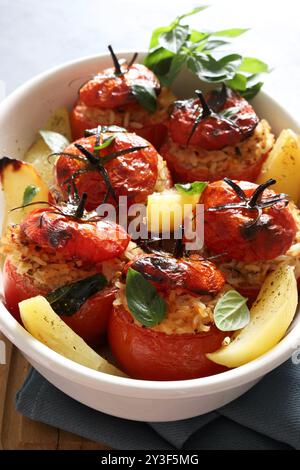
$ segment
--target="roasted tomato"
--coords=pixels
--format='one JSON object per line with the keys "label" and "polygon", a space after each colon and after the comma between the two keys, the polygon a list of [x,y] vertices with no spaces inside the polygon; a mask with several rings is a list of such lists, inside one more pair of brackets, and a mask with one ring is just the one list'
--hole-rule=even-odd
{"label": "roasted tomato", "polygon": [[[145,202],[148,195],[155,191],[158,178],[163,180],[166,188],[171,187],[171,178],[168,172],[161,178],[159,162],[163,160],[151,144],[135,134],[124,133],[120,132],[116,134],[111,144],[96,154],[94,150],[97,137],[93,136],[81,139],[67,147],[56,163],[56,177],[58,185],[63,189],[66,195],[71,181],[75,182],[81,196],[84,192],[88,194],[87,209],[92,210],[99,206],[103,201],[108,191],[107,181],[103,175],[103,165],[108,176],[115,199],[110,195],[108,201],[117,204],[119,196],[127,196],[129,205],[135,203]],[[109,134],[101,134],[100,143],[109,138]],[[90,160],[83,153],[84,149],[91,155]],[[101,167],[99,170],[99,162]]]}
{"label": "roasted tomato", "polygon": [[188,100],[176,103],[169,122],[169,135],[160,150],[162,156],[167,162],[175,182],[210,181],[218,180],[226,176],[234,179],[255,181],[268,154],[274,144],[274,137],[271,132],[269,124],[264,120],[259,121],[250,104],[236,93],[224,87],[219,91],[214,91],[207,94],[205,99],[203,95],[199,94],[200,100]]}
{"label": "roasted tomato", "polygon": [[[191,145],[208,150],[219,150],[227,146],[234,146],[244,139],[250,136],[258,123],[258,118],[251,105],[237,93],[224,86],[223,86],[220,92],[215,90],[207,94],[206,98],[198,91],[199,100],[189,100],[176,102],[173,113],[171,115],[169,124],[170,134],[173,141],[183,145]],[[231,114],[227,118],[226,111]]]}
{"label": "roasted tomato", "polygon": [[[107,287],[88,298],[77,312],[70,316],[61,316],[62,319],[80,336],[91,346],[97,346],[102,340],[107,328],[108,317],[112,309],[112,304],[115,297],[115,290],[111,287]],[[17,269],[8,258],[4,264],[3,277],[3,286],[5,302],[6,307],[20,324],[21,322],[18,303],[29,298],[39,295],[45,296],[49,293],[50,289],[42,285],[38,286],[33,282],[32,278],[25,274],[18,273]]]}
{"label": "roasted tomato", "polygon": [[280,255],[285,254],[295,238],[296,230],[295,220],[287,205],[287,200],[285,194],[278,194],[267,188],[276,182],[271,180],[259,186],[253,183],[226,179],[221,181],[210,183],[202,195],[201,201],[205,207],[204,227],[205,235],[205,244],[210,251],[217,254],[223,253],[227,259],[233,259],[246,262],[253,262],[263,260],[271,260]]}
{"label": "roasted tomato", "polygon": [[60,253],[67,259],[75,258],[80,260],[84,263],[93,264],[99,263],[119,256],[124,252],[129,242],[129,236],[123,228],[110,221],[99,220],[97,223],[90,221],[83,221],[71,218],[61,213],[57,213],[50,209],[37,209],[31,212],[20,225],[21,233],[29,240],[37,245],[44,250]]}
{"label": "roasted tomato", "polygon": [[[129,267],[141,274],[156,287],[160,295],[164,297],[167,307],[166,317],[157,325],[153,327],[145,327],[135,319],[124,299],[124,293],[117,294],[117,301],[109,320],[108,331],[108,338],[111,349],[120,366],[131,376],[135,378],[150,380],[182,380],[205,376],[220,372],[225,369],[213,363],[206,358],[206,353],[218,349],[227,334],[216,329],[210,319],[210,326],[202,325],[202,318],[199,314],[198,304],[198,297],[201,303],[201,308],[222,292],[225,281],[220,271],[210,262],[203,260],[178,259],[156,255],[144,255],[125,266],[124,274]],[[186,309],[183,313],[183,304]]]}
{"label": "roasted tomato", "polygon": [[[168,118],[167,109],[173,99],[173,95],[165,89],[161,90],[160,84],[154,73],[142,64],[126,63],[120,64],[111,47],[109,48],[115,67],[103,70],[82,86],[79,91],[79,98],[71,113],[71,124],[74,140],[83,137],[85,130],[99,125],[108,125],[112,123],[126,127],[130,132],[135,132],[148,140],[158,149],[167,132],[166,122]],[[136,96],[134,87],[151,88],[158,98],[156,112],[150,112],[141,106]]]}
{"label": "roasted tomato", "polygon": [[218,293],[224,285],[225,281],[223,276],[214,264],[205,260],[200,260],[184,259],[178,260],[174,258],[155,255],[143,255],[127,265],[126,270],[130,267],[143,274],[144,277],[156,285],[158,289],[165,290],[177,288],[189,292],[201,295],[214,294]]}
{"label": "roasted tomato", "polygon": [[211,326],[210,332],[202,333],[180,334],[168,334],[139,326],[134,321],[130,313],[123,306],[114,307],[109,319],[108,332],[109,344],[113,354],[121,368],[133,378],[148,380],[179,380],[190,379],[207,376],[222,372],[225,368],[214,363],[206,358],[206,353],[218,350],[226,334]]}

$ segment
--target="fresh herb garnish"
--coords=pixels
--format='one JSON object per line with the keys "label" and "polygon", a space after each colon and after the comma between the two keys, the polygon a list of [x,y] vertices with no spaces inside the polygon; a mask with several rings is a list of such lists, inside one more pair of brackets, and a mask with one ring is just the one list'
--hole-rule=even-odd
{"label": "fresh herb garnish", "polygon": [[248,299],[244,297],[234,290],[230,290],[223,295],[218,301],[215,307],[214,312],[214,321],[217,328],[222,331],[233,331],[241,329],[245,327],[249,323],[250,319],[250,313],[246,303]]}
{"label": "fresh herb garnish", "polygon": [[63,135],[59,133],[47,130],[40,130],[39,133],[43,139],[46,144],[52,152],[59,152],[69,145],[69,142],[67,138]]}
{"label": "fresh herb garnish", "polygon": [[76,313],[89,297],[95,294],[107,285],[107,279],[101,274],[95,274],[79,281],[74,282],[58,288],[48,294],[46,297],[55,312],[61,316],[71,316]]}
{"label": "fresh herb garnish", "polygon": [[153,327],[162,321],[165,317],[167,308],[165,300],[159,295],[156,288],[150,282],[146,280],[142,274],[131,268],[128,269],[126,280],[126,298],[128,307],[133,316],[143,325],[147,327]]}
{"label": "fresh herb garnish", "polygon": [[131,87],[132,92],[135,97],[141,106],[143,107],[150,112],[155,112],[157,108],[157,98],[155,90],[155,88],[153,87],[138,85],[133,84]]}
{"label": "fresh herb garnish", "polygon": [[116,136],[116,134],[114,134],[104,139],[102,144],[97,145],[94,147],[94,151],[101,150],[105,148],[106,148],[111,145],[111,143],[115,140]]}
{"label": "fresh herb garnish", "polygon": [[187,17],[193,15],[208,7],[197,7],[189,13],[178,16],[170,25],[157,28],[153,31],[148,52],[144,64],[154,71],[163,85],[170,86],[177,76],[181,69],[185,66],[193,73],[203,81],[211,83],[217,83],[224,82],[231,88],[238,91],[245,97],[249,99],[255,96],[262,86],[261,74],[269,72],[267,64],[258,59],[250,57],[244,57],[240,54],[221,52],[220,47],[229,44],[230,40],[244,34],[248,29],[235,28],[211,32],[194,30],[181,22]]}
{"label": "fresh herb garnish", "polygon": [[287,195],[283,193],[276,194],[262,200],[263,191],[276,183],[276,179],[270,179],[258,186],[250,198],[247,196],[240,186],[229,178],[225,177],[224,180],[234,191],[240,200],[240,202],[224,204],[206,209],[209,212],[214,212],[229,209],[238,209],[236,208],[245,209],[251,211],[256,211],[257,215],[255,219],[249,223],[246,223],[243,227],[243,231],[245,235],[250,234],[257,225],[262,214],[264,208],[272,207],[274,205],[282,201],[285,207],[288,203]]}
{"label": "fresh herb garnish", "polygon": [[240,111],[238,107],[229,107],[231,108],[227,108],[222,111],[219,112],[219,115],[226,118],[230,118],[231,116],[235,115]]}
{"label": "fresh herb garnish", "polygon": [[194,181],[193,183],[179,184],[180,183],[175,184],[175,186],[178,192],[187,195],[194,195],[199,194],[199,195],[203,192],[206,187],[208,183],[206,182]]}
{"label": "fresh herb garnish", "polygon": [[36,195],[40,192],[40,188],[34,185],[28,185],[25,189],[24,191],[22,205],[24,206],[30,203]]}

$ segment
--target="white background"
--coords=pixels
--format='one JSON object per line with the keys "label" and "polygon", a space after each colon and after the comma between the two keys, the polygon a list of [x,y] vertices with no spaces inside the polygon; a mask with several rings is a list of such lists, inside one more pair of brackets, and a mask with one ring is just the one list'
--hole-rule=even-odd
{"label": "white background", "polygon": [[211,4],[210,8],[192,18],[191,22],[195,27],[214,30],[232,27],[248,27],[252,30],[236,40],[235,51],[261,58],[270,64],[274,69],[266,81],[265,89],[278,99],[300,119],[300,0],[211,0],[201,2],[186,0],[64,0],[0,0],[0,80],[5,81],[7,93],[36,74],[70,59],[105,51],[107,44],[112,43],[116,50],[147,48],[151,32],[156,26],[168,24],[177,14],[182,13],[202,4]]}

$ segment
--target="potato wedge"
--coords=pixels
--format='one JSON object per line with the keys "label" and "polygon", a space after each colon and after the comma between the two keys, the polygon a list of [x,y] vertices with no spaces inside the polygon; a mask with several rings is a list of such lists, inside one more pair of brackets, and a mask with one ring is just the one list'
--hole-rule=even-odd
{"label": "potato wedge", "polygon": [[[48,157],[53,151],[46,143],[40,135],[26,153],[24,159],[33,164],[44,181],[50,187],[53,183],[55,157],[48,162]],[[61,134],[66,139],[66,145],[71,139],[71,132],[68,112],[66,108],[58,108],[50,117],[43,129]]]}
{"label": "potato wedge", "polygon": [[113,375],[122,376],[126,375],[99,355],[83,341],[83,339],[79,336],[67,325],[63,321],[54,311],[48,301],[42,296],[37,296],[23,301],[19,303],[21,318],[26,329],[31,335],[58,353],[73,361],[90,368]]}
{"label": "potato wedge", "polygon": [[[43,181],[35,169],[31,164],[17,160],[4,157],[1,161],[1,174],[2,190],[4,191],[5,205],[5,213],[2,228],[2,233],[4,233],[8,224],[18,224],[29,212],[33,210],[33,206],[11,212],[11,209],[18,207],[22,205],[24,192],[27,187],[32,185],[38,188],[38,193],[32,198],[31,202],[41,201],[48,201],[48,188]],[[35,208],[40,207],[37,204]]]}
{"label": "potato wedge", "polygon": [[157,233],[168,231],[168,227],[172,231],[179,227],[182,223],[183,217],[187,217],[191,216],[194,209],[199,200],[199,194],[189,195],[180,193],[174,188],[158,193],[154,193],[148,197],[147,208],[147,214],[148,230]]}
{"label": "potato wedge", "polygon": [[290,129],[285,129],[280,134],[273,148],[263,166],[257,181],[258,184],[265,182],[268,178],[273,178],[276,180],[276,184],[271,188],[276,191],[288,194],[296,203],[300,198],[300,141],[298,136]]}
{"label": "potato wedge", "polygon": [[289,266],[280,267],[267,277],[261,289],[257,299],[253,305],[250,312],[250,323],[243,329],[236,333],[229,344],[212,353],[207,354],[207,357],[214,362],[231,368],[240,366],[253,360],[261,356],[275,346],[283,337],[292,321],[296,311],[298,299],[297,285],[293,268]]}

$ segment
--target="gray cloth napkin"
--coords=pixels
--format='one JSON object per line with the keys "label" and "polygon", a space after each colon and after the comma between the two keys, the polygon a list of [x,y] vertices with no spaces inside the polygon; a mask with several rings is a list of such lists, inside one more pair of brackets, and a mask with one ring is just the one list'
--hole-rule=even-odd
{"label": "gray cloth napkin", "polygon": [[42,376],[32,369],[16,398],[16,406],[18,411],[28,417],[107,445],[115,449],[126,450],[186,450],[249,449],[253,450],[262,449],[270,450],[275,449],[300,449],[300,367],[288,361],[265,377],[253,388],[240,398],[216,411],[190,419],[175,422],[157,423],[144,423],[116,418],[94,410],[81,404],[67,396],[45,380]]}

